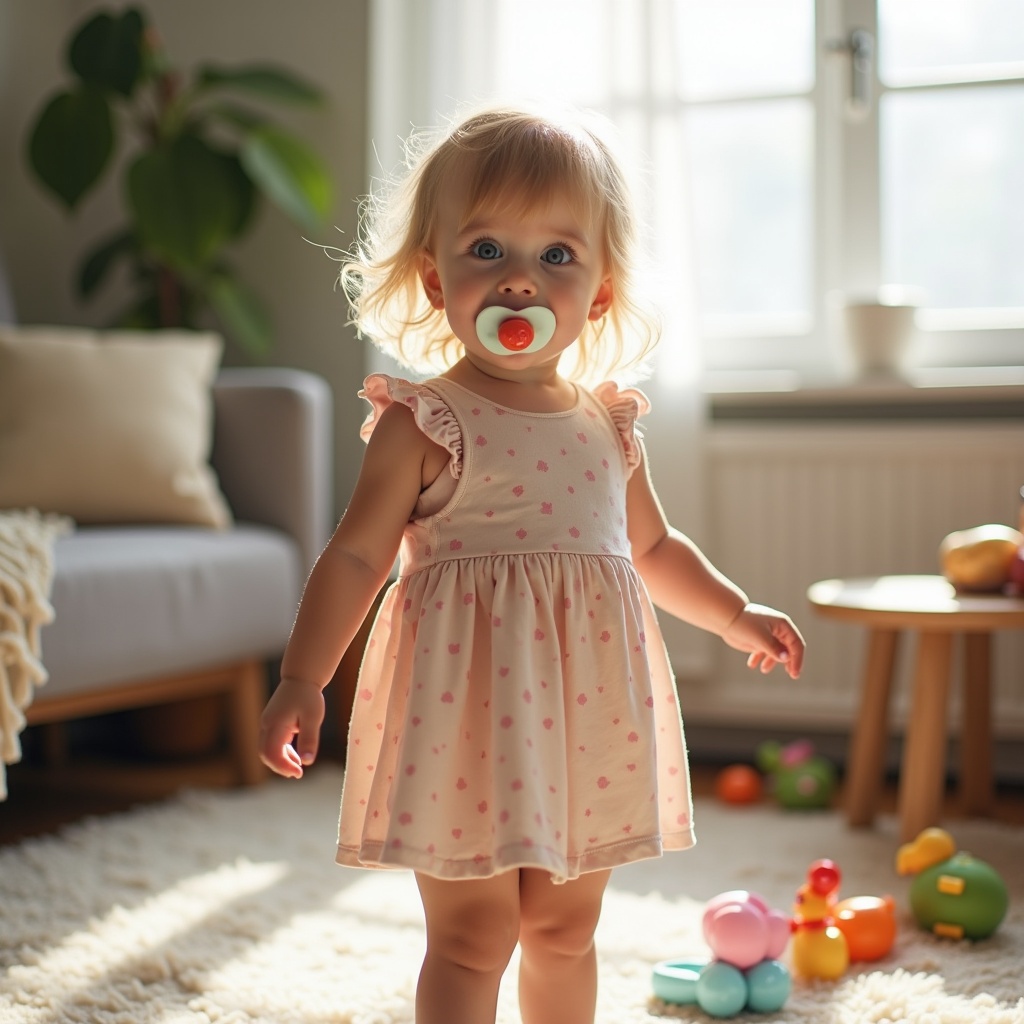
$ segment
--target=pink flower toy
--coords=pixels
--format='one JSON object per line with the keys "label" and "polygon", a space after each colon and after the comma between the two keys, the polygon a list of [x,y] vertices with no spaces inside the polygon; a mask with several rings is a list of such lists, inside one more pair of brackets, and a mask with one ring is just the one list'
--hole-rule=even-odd
{"label": "pink flower toy", "polygon": [[789,918],[779,910],[770,909],[761,896],[744,890],[731,890],[709,900],[703,916],[703,935],[715,956],[709,960],[682,960],[664,961],[654,966],[653,989],[659,998],[672,1003],[696,1003],[710,1016],[729,1017],[747,1009],[757,1012],[773,1012],[781,1008],[789,994],[791,984],[789,972],[779,960],[786,947],[790,933]]}

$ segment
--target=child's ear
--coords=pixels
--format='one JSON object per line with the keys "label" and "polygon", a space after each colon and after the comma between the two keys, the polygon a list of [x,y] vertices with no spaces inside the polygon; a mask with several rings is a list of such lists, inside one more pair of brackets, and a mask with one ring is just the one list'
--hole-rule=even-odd
{"label": "child's ear", "polygon": [[602,281],[592,302],[588,315],[588,319],[592,321],[596,321],[606,314],[612,303],[613,295],[613,287],[610,276]]}
{"label": "child's ear", "polygon": [[425,253],[420,258],[419,276],[426,296],[432,307],[438,310],[443,310],[445,305],[438,270],[429,254]]}

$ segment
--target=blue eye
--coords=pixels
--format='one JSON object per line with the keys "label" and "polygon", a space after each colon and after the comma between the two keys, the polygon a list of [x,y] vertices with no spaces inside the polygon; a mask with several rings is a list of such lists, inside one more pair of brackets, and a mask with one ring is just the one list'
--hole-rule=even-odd
{"label": "blue eye", "polygon": [[570,248],[564,245],[553,245],[544,251],[540,257],[542,261],[552,265],[560,265],[569,263],[573,261],[575,257]]}
{"label": "blue eye", "polygon": [[499,246],[491,240],[484,239],[476,242],[471,246],[471,252],[480,259],[487,260],[494,260],[500,258],[503,254]]}

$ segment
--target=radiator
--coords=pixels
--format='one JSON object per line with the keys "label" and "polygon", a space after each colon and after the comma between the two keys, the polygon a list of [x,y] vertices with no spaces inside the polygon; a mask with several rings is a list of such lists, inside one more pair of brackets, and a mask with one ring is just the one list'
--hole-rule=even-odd
{"label": "radiator", "polygon": [[[804,676],[795,682],[777,670],[768,677],[747,670],[742,655],[716,644],[707,671],[680,687],[685,717],[730,726],[847,729],[858,704],[866,636],[861,628],[819,619],[807,605],[806,588],[816,580],[833,577],[939,572],[937,546],[948,532],[989,522],[1016,525],[1024,476],[1024,424],[1001,422],[952,426],[924,424],[720,424],[707,430],[705,476],[708,527],[704,547],[714,562],[755,600],[786,610],[797,622],[809,644]],[[995,634],[993,658],[994,724],[998,737],[1024,737],[1024,635],[1006,631]],[[897,730],[905,718],[914,641],[903,639],[893,700]],[[959,703],[959,665],[954,667],[953,700]]]}

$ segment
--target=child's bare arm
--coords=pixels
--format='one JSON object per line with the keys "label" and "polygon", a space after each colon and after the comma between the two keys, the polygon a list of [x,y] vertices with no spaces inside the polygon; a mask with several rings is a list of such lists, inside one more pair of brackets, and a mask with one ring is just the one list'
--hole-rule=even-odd
{"label": "child's bare arm", "polygon": [[743,591],[714,567],[694,543],[668,523],[649,477],[646,458],[644,454],[642,460],[630,479],[627,491],[628,530],[635,565],[656,605],[681,619],[718,635],[731,646],[748,654],[748,665],[766,672],[781,662],[794,679],[802,668],[804,641],[788,616],[769,608],[751,604]]}
{"label": "child's bare arm", "polygon": [[259,743],[261,759],[277,773],[298,778],[315,757],[324,711],[322,694],[394,564],[404,528],[411,515],[422,486],[425,459],[435,457],[434,446],[416,426],[410,410],[396,404],[385,410],[371,437],[349,507],[309,576],[282,663],[280,682],[263,713]]}

